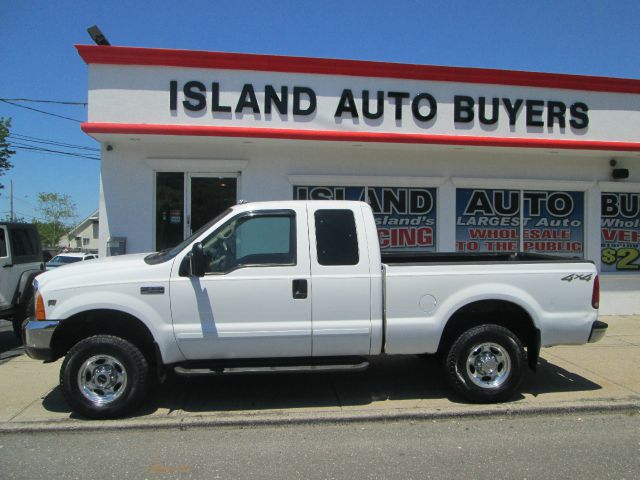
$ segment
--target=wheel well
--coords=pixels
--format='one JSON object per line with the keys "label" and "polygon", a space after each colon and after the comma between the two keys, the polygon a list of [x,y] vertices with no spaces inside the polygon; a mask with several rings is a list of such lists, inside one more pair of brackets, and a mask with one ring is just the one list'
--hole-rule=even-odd
{"label": "wheel well", "polygon": [[100,334],[113,335],[125,339],[138,347],[151,365],[155,363],[154,337],[145,324],[134,316],[120,311],[103,309],[105,310],[96,310],[79,313],[61,322],[55,332],[52,341],[52,346],[55,358],[63,357],[70,348],[80,341],[91,336]]}
{"label": "wheel well", "polygon": [[471,303],[461,308],[451,316],[446,325],[440,340],[438,353],[446,353],[456,338],[469,329],[482,324],[495,324],[503,327],[511,331],[517,336],[527,349],[528,361],[529,365],[532,369],[536,368],[540,347],[540,333],[529,314],[520,306],[511,302],[500,300],[484,300]]}

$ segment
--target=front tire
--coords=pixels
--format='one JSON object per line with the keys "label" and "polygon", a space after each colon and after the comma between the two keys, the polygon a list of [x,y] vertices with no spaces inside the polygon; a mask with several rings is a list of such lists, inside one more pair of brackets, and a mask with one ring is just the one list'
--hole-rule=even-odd
{"label": "front tire", "polygon": [[522,381],[523,368],[526,363],[526,356],[523,345],[515,334],[506,328],[492,324],[486,324],[475,327],[461,334],[452,344],[445,361],[445,371],[449,384],[464,397],[474,403],[492,403],[506,401],[512,397]]}
{"label": "front tire", "polygon": [[91,419],[104,419],[121,417],[137,408],[145,397],[149,383],[149,368],[148,361],[137,347],[128,341],[115,336],[105,335],[96,335],[78,342],[67,354],[60,370],[60,383],[64,397],[74,412]]}

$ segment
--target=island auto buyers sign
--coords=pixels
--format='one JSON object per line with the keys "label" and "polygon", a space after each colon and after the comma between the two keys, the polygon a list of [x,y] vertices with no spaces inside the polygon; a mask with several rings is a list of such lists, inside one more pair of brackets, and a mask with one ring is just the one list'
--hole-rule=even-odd
{"label": "island auto buyers sign", "polygon": [[456,194],[456,250],[464,252],[491,252],[495,253],[520,251],[579,257],[584,256],[584,194],[580,192],[554,191],[525,191],[515,190],[458,188]]}

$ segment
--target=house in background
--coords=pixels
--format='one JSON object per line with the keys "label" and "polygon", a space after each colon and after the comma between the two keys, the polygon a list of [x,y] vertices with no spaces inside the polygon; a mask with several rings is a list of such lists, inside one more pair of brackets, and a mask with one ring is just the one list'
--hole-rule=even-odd
{"label": "house in background", "polygon": [[83,220],[76,226],[65,236],[59,241],[58,246],[62,249],[66,249],[85,252],[97,253],[99,244],[99,219],[98,210],[97,210]]}

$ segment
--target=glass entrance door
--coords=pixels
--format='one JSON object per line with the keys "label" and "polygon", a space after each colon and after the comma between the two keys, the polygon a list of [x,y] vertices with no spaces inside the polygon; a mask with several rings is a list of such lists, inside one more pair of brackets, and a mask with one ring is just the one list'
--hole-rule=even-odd
{"label": "glass entrance door", "polygon": [[156,250],[161,250],[175,246],[186,237],[223,211],[236,203],[237,185],[237,178],[212,174],[187,174],[180,172],[157,172],[156,177]]}
{"label": "glass entrance door", "polygon": [[225,210],[236,203],[236,197],[237,179],[230,177],[221,178],[216,176],[202,174],[198,175],[190,173],[187,177],[188,184],[187,195],[187,214],[185,226],[185,238]]}

